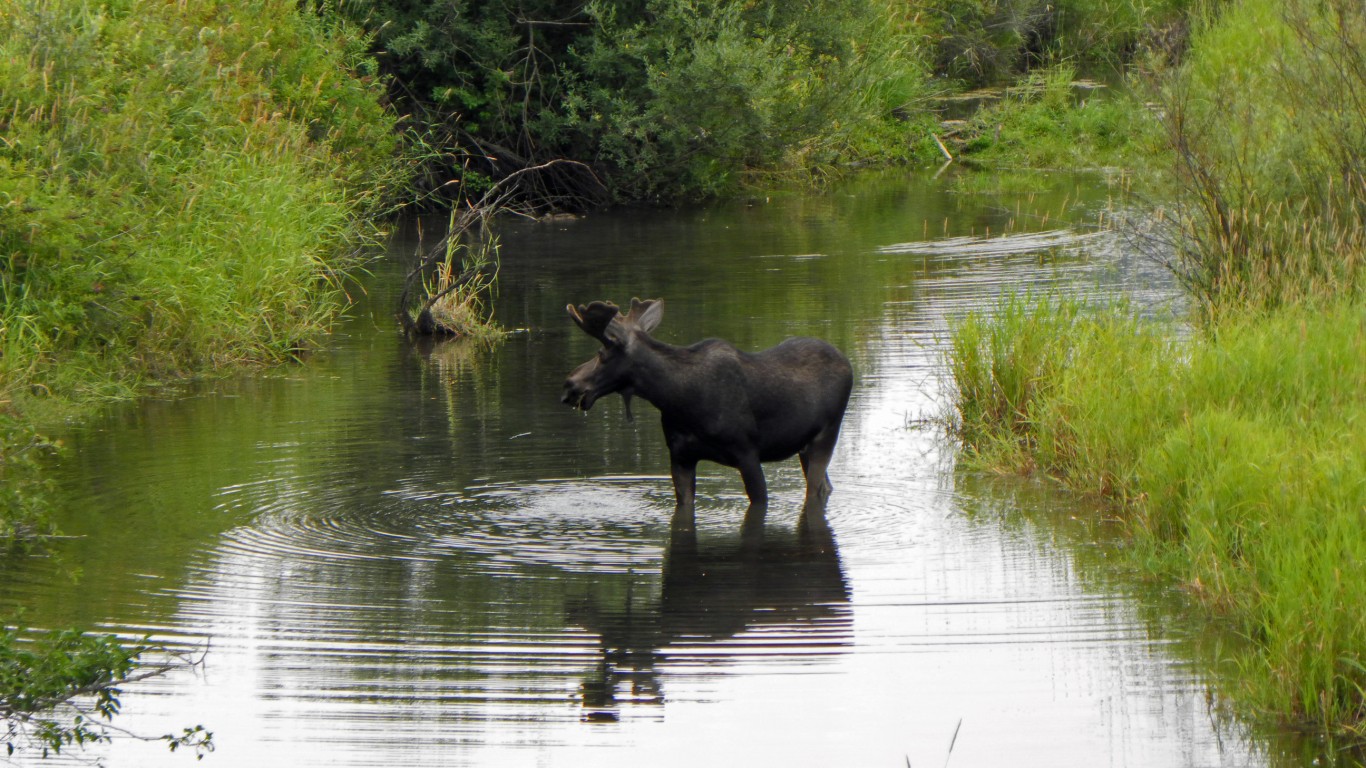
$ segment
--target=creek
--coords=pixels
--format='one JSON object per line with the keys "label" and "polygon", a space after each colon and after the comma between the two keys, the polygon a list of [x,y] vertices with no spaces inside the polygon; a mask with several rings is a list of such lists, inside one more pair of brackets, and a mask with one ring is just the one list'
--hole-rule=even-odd
{"label": "creek", "polygon": [[[864,176],[822,194],[761,197],[688,210],[607,212],[564,223],[509,222],[500,230],[502,261],[495,319],[517,332],[491,350],[456,342],[409,345],[391,315],[402,260],[417,249],[415,222],[406,223],[328,348],[303,365],[198,384],[177,396],[119,405],[64,438],[72,450],[59,469],[64,539],[52,553],[3,561],[0,613],[22,607],[32,627],[77,626],[204,652],[204,667],[129,685],[117,725],[154,736],[203,722],[218,744],[205,766],[742,766],[1230,766],[1278,764],[1282,749],[1224,714],[1200,673],[1201,649],[1217,641],[1201,623],[1187,620],[1172,590],[1126,578],[1112,566],[1104,512],[1038,482],[976,475],[956,468],[954,448],[929,421],[944,410],[943,345],[948,321],[1009,291],[1063,291],[1102,300],[1126,294],[1146,312],[1171,312],[1175,291],[1161,268],[1127,249],[1124,239],[1091,226],[1113,202],[1102,178],[1061,174],[1008,178],[902,172]],[[824,518],[799,524],[803,480],[796,460],[766,466],[772,501],[765,519],[744,524],[746,503],[737,472],[701,465],[694,538],[671,534],[672,486],[655,410],[637,401],[633,423],[613,396],[584,416],[558,402],[564,376],[596,348],[564,315],[566,302],[664,297],[661,340],[682,344],[717,335],[753,351],[797,334],[825,337],[853,360],[856,384],[830,475],[835,487]],[[89,750],[112,766],[192,765],[193,757],[119,737]]]}

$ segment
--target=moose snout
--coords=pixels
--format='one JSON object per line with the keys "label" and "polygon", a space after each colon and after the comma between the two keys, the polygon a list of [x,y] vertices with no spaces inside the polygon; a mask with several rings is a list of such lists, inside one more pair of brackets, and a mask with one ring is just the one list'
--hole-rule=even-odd
{"label": "moose snout", "polygon": [[566,381],[564,385],[562,395],[560,401],[564,404],[573,406],[577,405],[578,401],[582,397],[582,392],[577,389],[572,382]]}
{"label": "moose snout", "polygon": [[594,400],[588,389],[572,379],[565,382],[561,398],[561,403],[587,411],[591,406]]}

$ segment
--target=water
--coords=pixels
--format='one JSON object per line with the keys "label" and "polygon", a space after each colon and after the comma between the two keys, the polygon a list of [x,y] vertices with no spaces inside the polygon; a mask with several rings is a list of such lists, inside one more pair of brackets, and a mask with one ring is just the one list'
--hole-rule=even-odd
{"label": "water", "polygon": [[[1158,589],[1133,586],[1106,567],[1102,513],[1041,485],[963,474],[937,431],[919,425],[943,406],[940,351],[947,317],[989,304],[1003,290],[1060,290],[1099,298],[1127,292],[1150,312],[1166,312],[1173,291],[1157,268],[1085,226],[1108,204],[1106,187],[1094,177],[1033,177],[1024,191],[977,179],[899,173],[861,179],[827,195],[764,198],[692,211],[609,213],[555,226],[526,222],[505,228],[498,320],[520,331],[491,352],[459,344],[409,346],[389,318],[397,265],[378,266],[366,300],[325,352],[304,366],[197,385],[189,395],[117,407],[67,438],[74,451],[61,469],[66,540],[54,555],[3,562],[1,610],[22,606],[33,627],[78,625],[204,653],[204,666],[129,686],[118,725],[152,736],[202,722],[215,733],[217,765],[664,766],[731,765],[824,766],[1238,766],[1277,763],[1281,750],[1223,715],[1197,671],[1207,634]],[[660,339],[682,344],[717,335],[754,350],[795,334],[824,336],[853,360],[857,383],[830,475],[836,488],[825,515],[802,519],[802,477],[795,461],[767,466],[772,502],[766,519],[751,518],[735,471],[702,465],[695,536],[673,529],[666,454],[652,407],[638,402],[634,424],[611,397],[585,417],[557,402],[564,375],[595,350],[563,313],[566,302],[665,297]],[[123,738],[92,750],[113,766],[190,764],[160,745]],[[396,253],[412,253],[411,226],[396,237]]]}

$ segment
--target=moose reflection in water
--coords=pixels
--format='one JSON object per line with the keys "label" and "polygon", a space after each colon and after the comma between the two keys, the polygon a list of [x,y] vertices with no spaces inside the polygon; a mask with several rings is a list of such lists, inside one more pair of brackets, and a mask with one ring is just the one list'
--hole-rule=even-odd
{"label": "moose reflection in water", "polygon": [[628,596],[621,606],[585,601],[570,609],[570,620],[599,636],[601,656],[593,674],[582,684],[580,694],[585,720],[616,720],[622,704],[662,704],[661,667],[671,661],[720,662],[736,658],[817,658],[833,654],[852,642],[852,619],[846,582],[822,502],[805,503],[794,531],[765,531],[765,506],[750,505],[738,538],[700,546],[692,512],[677,508],[673,517],[658,599],[639,602]]}
{"label": "moose reflection in water", "polygon": [[623,315],[614,304],[599,301],[566,308],[574,323],[604,346],[595,356],[572,371],[565,384],[561,402],[586,411],[603,395],[619,392],[625,400],[629,418],[631,396],[638,395],[660,409],[678,508],[691,509],[694,505],[697,462],[707,460],[739,469],[751,505],[767,504],[767,487],[761,462],[783,460],[799,454],[807,485],[806,502],[822,502],[832,491],[827,472],[852,387],[852,368],[844,355],[828,343],[812,338],[792,338],[759,353],[747,353],[720,339],[708,339],[687,347],[676,347],[650,337],[663,315],[663,301],[633,299],[629,313]]}

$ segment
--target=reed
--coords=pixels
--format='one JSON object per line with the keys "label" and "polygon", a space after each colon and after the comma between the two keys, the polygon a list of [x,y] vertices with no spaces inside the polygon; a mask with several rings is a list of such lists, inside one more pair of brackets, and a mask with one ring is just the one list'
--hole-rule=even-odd
{"label": "reed", "polygon": [[1199,23],[1188,60],[1163,91],[1162,100],[1169,145],[1176,159],[1176,273],[1206,316],[1250,306],[1272,308],[1297,301],[1360,293],[1366,277],[1362,255],[1366,250],[1366,71],[1366,10],[1357,0],[1248,0]]}
{"label": "reed", "polygon": [[[1252,713],[1326,731],[1361,732],[1366,725],[1366,670],[1358,660],[1366,654],[1366,539],[1360,524],[1366,498],[1366,338],[1366,305],[1348,300],[1229,315],[1193,338],[1180,339],[1174,329],[1118,311],[1090,314],[1052,300],[1026,302],[1010,297],[992,317],[972,317],[955,325],[950,364],[956,378],[954,422],[977,465],[1045,472],[1075,489],[1103,495],[1125,510],[1136,562],[1182,582],[1194,597],[1221,613],[1251,643],[1230,652],[1237,674],[1228,689]],[[1028,392],[1007,406],[1001,392]]]}

